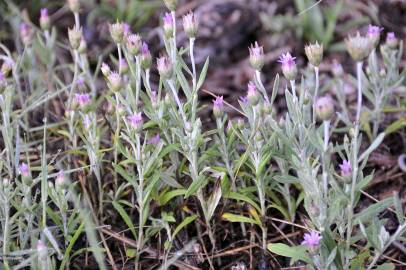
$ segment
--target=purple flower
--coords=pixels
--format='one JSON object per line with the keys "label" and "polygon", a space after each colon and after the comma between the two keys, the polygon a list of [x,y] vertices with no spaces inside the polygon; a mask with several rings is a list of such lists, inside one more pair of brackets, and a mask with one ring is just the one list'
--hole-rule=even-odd
{"label": "purple flower", "polygon": [[394,32],[390,32],[388,33],[387,34],[387,38],[386,36],[387,41],[392,40],[396,40],[397,39]]}
{"label": "purple flower", "polygon": [[213,100],[213,106],[218,108],[222,108],[224,105],[224,101],[223,96],[217,96],[215,100]]}
{"label": "purple flower", "polygon": [[309,249],[314,250],[320,245],[320,241],[322,238],[319,233],[315,231],[311,231],[310,233],[305,233],[304,238],[304,239],[301,244],[307,246]]}
{"label": "purple flower", "polygon": [[171,13],[165,13],[164,18],[163,16],[163,21],[164,25],[172,26],[173,21],[172,18]]}
{"label": "purple flower", "polygon": [[184,16],[183,19],[183,27],[186,34],[189,38],[193,38],[196,36],[198,28],[198,22],[194,13],[192,12],[190,12]]}
{"label": "purple flower", "polygon": [[284,76],[289,80],[291,81],[294,80],[297,74],[297,70],[295,61],[296,57],[292,57],[290,53],[288,51],[286,54],[282,54],[279,59],[278,62],[281,63],[282,67],[282,71]]}
{"label": "purple flower", "polygon": [[155,145],[159,143],[161,139],[160,136],[160,134],[157,134],[148,140],[148,144],[153,145]]}
{"label": "purple flower", "polygon": [[150,55],[150,53],[148,45],[145,41],[144,43],[143,41],[141,49],[141,54],[144,55]]}
{"label": "purple flower", "polygon": [[76,93],[75,96],[75,100],[78,105],[79,103],[79,106],[83,107],[89,104],[90,102],[90,95],[88,93],[84,93],[80,94],[81,93]]}
{"label": "purple flower", "polygon": [[29,170],[29,168],[27,164],[23,162],[24,163],[21,163],[19,167],[20,173],[23,177],[28,177],[30,173]]}
{"label": "purple flower", "polygon": [[131,127],[137,131],[139,131],[142,127],[143,121],[142,114],[140,111],[139,113],[135,113],[127,117],[128,120]]}
{"label": "purple flower", "polygon": [[352,168],[350,162],[347,160],[343,160],[343,163],[339,165],[341,172],[341,176],[344,177],[349,177],[351,174]]}
{"label": "purple flower", "polygon": [[258,93],[256,85],[251,80],[248,84],[248,89],[247,98],[251,105],[255,106],[258,103],[259,99],[259,93]]}
{"label": "purple flower", "polygon": [[46,8],[41,8],[40,13],[42,15],[39,15],[43,18],[45,18],[49,16],[48,13],[48,9]]}
{"label": "purple flower", "polygon": [[130,30],[130,25],[127,23],[123,23],[123,27],[124,35],[126,36],[130,34],[131,28]]}
{"label": "purple flower", "polygon": [[147,44],[144,41],[141,48],[141,64],[145,69],[149,69],[151,65],[152,61],[151,55]]}
{"label": "purple flower", "polygon": [[384,28],[378,26],[370,25],[368,27],[367,36],[369,37],[376,38],[374,37],[379,37],[379,36],[381,32]]}
{"label": "purple flower", "polygon": [[65,178],[65,174],[63,170],[60,170],[57,174],[57,176],[55,182],[56,186],[61,186],[64,182]]}
{"label": "purple flower", "polygon": [[167,78],[171,77],[173,68],[172,69],[172,64],[168,58],[164,56],[157,59],[157,68],[159,72],[159,73],[163,78]]}

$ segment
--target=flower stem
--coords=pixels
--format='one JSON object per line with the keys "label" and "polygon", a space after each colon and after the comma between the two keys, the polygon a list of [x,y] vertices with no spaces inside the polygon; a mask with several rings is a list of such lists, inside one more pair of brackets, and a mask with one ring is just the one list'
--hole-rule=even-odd
{"label": "flower stem", "polygon": [[313,100],[313,124],[315,124],[316,120],[316,103],[318,95],[319,87],[319,67],[314,67],[315,75],[315,90]]}

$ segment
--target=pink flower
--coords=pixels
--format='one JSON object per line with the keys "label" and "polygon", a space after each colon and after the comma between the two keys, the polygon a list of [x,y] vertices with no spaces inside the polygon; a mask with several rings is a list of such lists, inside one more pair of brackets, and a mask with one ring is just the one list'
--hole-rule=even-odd
{"label": "pink flower", "polygon": [[164,14],[163,20],[164,26],[166,25],[172,27],[173,23],[173,22],[172,18],[171,13],[165,13],[165,16]]}
{"label": "pink flower", "polygon": [[129,116],[128,116],[127,120],[128,119],[130,126],[136,130],[140,130],[140,127],[141,129],[143,123],[142,114],[140,111],[139,113],[135,113]]}
{"label": "pink flower", "polygon": [[397,39],[394,32],[390,32],[388,33],[387,34],[387,38],[386,36],[387,41],[393,40],[397,40]]}
{"label": "pink flower", "polygon": [[351,174],[352,168],[350,162],[347,160],[343,160],[343,163],[339,165],[341,172],[341,176],[344,177],[349,177]]}
{"label": "pink flower", "polygon": [[23,162],[24,163],[21,163],[19,167],[20,173],[23,177],[28,177],[30,173],[29,168],[27,164]]}
{"label": "pink flower", "polygon": [[41,14],[40,17],[43,18],[43,19],[48,17],[49,16],[48,13],[48,9],[46,8],[41,8],[40,13]]}
{"label": "pink flower", "polygon": [[157,68],[159,72],[159,73],[163,78],[167,78],[171,77],[172,73],[172,64],[168,58],[164,56],[157,59]]}
{"label": "pink flower", "polygon": [[320,241],[322,238],[319,233],[315,231],[311,231],[310,233],[305,233],[304,238],[304,239],[301,244],[306,246],[310,249],[314,250],[315,249],[320,245]]}
{"label": "pink flower", "polygon": [[381,32],[384,28],[378,26],[370,25],[368,27],[367,36],[370,37],[374,38],[378,37],[378,39]]}
{"label": "pink flower", "polygon": [[282,67],[290,68],[294,66],[295,66],[295,61],[296,57],[292,57],[290,53],[288,51],[286,54],[282,54],[279,59],[278,62],[281,63]]}
{"label": "pink flower", "polygon": [[219,96],[214,100],[213,101],[213,106],[219,109],[222,109],[224,105],[223,96]]}
{"label": "pink flower", "polygon": [[251,80],[248,84],[248,89],[247,98],[251,105],[255,106],[258,103],[259,99],[259,93],[258,93],[256,85]]}

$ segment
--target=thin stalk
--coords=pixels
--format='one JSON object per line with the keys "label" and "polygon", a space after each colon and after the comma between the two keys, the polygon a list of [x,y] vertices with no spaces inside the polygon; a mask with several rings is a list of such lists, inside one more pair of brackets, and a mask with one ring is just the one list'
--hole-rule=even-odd
{"label": "thin stalk", "polygon": [[172,45],[172,62],[173,66],[176,66],[176,52],[177,48],[176,39],[176,15],[175,11],[171,11],[172,20],[173,24],[173,28]]}
{"label": "thin stalk", "polygon": [[6,256],[8,253],[8,243],[9,225],[9,212],[10,212],[9,208],[9,204],[7,196],[9,196],[7,195],[5,196],[4,196],[6,200],[6,203],[4,207],[5,209],[5,219],[3,237],[3,252],[4,258],[3,256],[4,264],[6,269],[10,269],[9,265],[8,264],[7,256]]}
{"label": "thin stalk", "polygon": [[122,71],[122,64],[121,66],[122,56],[121,46],[118,42],[117,44],[117,48],[119,60],[118,67],[119,65],[119,74],[121,77]]}
{"label": "thin stalk", "polygon": [[296,102],[297,100],[296,91],[295,80],[291,80],[290,82],[292,91],[293,98],[293,102]]}
{"label": "thin stalk", "polygon": [[[137,108],[138,108],[139,98],[141,86],[141,66],[139,57],[137,54],[136,59],[136,93],[135,100],[136,98],[136,103],[135,103]],[[147,79],[149,82],[149,75],[148,73]]]}
{"label": "thin stalk", "polygon": [[196,68],[194,56],[194,46],[195,38],[190,38],[189,41],[190,45],[189,46],[189,51],[192,67],[192,87],[193,85],[192,92],[192,122],[194,122],[196,118],[197,104],[197,89],[196,80],[197,82],[196,73]]}
{"label": "thin stalk", "polygon": [[[352,224],[354,212],[355,190],[358,172],[358,145],[359,125],[362,103],[362,62],[357,62],[356,66],[357,68],[357,84],[358,88],[356,117],[355,121],[354,134],[352,141],[352,155],[353,153],[352,162],[353,160],[351,191],[350,198],[350,202],[348,206],[348,218],[347,222],[346,245],[346,253],[344,254],[349,254],[350,250],[352,229],[353,224]],[[349,267],[349,261],[350,259],[348,255],[346,255],[346,265],[347,270]]]}
{"label": "thin stalk", "polygon": [[185,114],[183,110],[183,107],[177,93],[172,80],[167,80],[169,86],[171,90],[175,100],[179,108],[180,113],[185,125],[186,125],[187,121],[186,115]]}
{"label": "thin stalk", "polygon": [[136,144],[137,148],[136,157],[136,165],[139,177],[139,187],[137,199],[138,203],[139,211],[139,225],[138,229],[137,248],[137,254],[135,260],[135,269],[138,270],[139,268],[139,261],[140,257],[139,255],[143,247],[143,223],[144,217],[143,213],[144,209],[143,200],[144,202],[143,193],[143,187],[144,179],[142,166],[141,161],[141,147],[140,136],[138,133],[136,136]]}
{"label": "thin stalk", "polygon": [[79,30],[80,28],[80,21],[79,14],[80,13],[76,12],[74,13],[75,23],[76,30]]}
{"label": "thin stalk", "polygon": [[319,67],[314,66],[315,76],[315,90],[313,100],[313,124],[317,123],[316,122],[316,103],[318,95],[319,87]]}
{"label": "thin stalk", "polygon": [[[119,92],[115,92],[116,108],[116,124],[117,124],[114,138],[114,142],[115,146],[114,151],[114,161],[116,165],[118,161],[118,145],[119,141],[120,125],[120,112],[119,108],[120,104],[119,96]],[[119,186],[118,185],[118,176],[116,170],[114,172],[114,179],[115,187]]]}
{"label": "thin stalk", "polygon": [[323,190],[325,199],[327,199],[328,189],[328,178],[327,165],[327,161],[326,159],[329,141],[329,134],[330,120],[326,120],[323,124],[324,128],[324,145],[322,157],[323,169],[322,177],[323,179]]}
{"label": "thin stalk", "polygon": [[261,75],[260,71],[256,70],[255,73],[255,77],[260,87],[259,88],[260,92],[261,91],[265,98],[265,101],[269,102],[269,98],[267,94],[264,86],[261,79]]}

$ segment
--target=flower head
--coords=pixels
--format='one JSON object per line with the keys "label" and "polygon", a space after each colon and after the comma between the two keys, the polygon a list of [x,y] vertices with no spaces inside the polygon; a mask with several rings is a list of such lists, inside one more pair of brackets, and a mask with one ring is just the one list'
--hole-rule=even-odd
{"label": "flower head", "polygon": [[19,31],[20,29],[20,34],[22,41],[25,45],[29,45],[31,41],[32,37],[32,32],[30,27],[25,23],[21,23],[20,26]]}
{"label": "flower head", "polygon": [[254,82],[250,81],[248,84],[248,87],[247,98],[251,105],[255,106],[258,103],[259,99],[260,96],[256,86]]}
{"label": "flower head", "polygon": [[304,239],[301,244],[301,245],[305,245],[307,247],[311,250],[317,250],[320,244],[320,241],[322,238],[319,233],[315,231],[311,231],[310,233],[305,233],[304,235]]}
{"label": "flower head", "polygon": [[186,34],[189,38],[193,38],[196,36],[198,28],[198,22],[194,13],[192,12],[189,13],[183,17],[183,27]]}
{"label": "flower head", "polygon": [[383,29],[382,27],[371,25],[368,26],[367,36],[370,40],[370,41],[374,48],[378,43],[380,38],[380,34]]}
{"label": "flower head", "polygon": [[139,52],[142,45],[142,41],[140,36],[137,34],[132,34],[128,36],[127,39],[126,45],[129,52],[133,55],[137,55]]}
{"label": "flower head", "polygon": [[309,61],[313,66],[318,67],[320,64],[322,60],[323,56],[323,44],[320,45],[316,40],[316,43],[305,46],[305,53]]}
{"label": "flower head", "polygon": [[282,69],[282,71],[284,75],[289,81],[294,80],[297,74],[297,69],[295,61],[296,57],[292,57],[290,53],[288,51],[286,54],[282,54],[279,59],[278,62],[281,63]]}
{"label": "flower head", "polygon": [[157,134],[149,139],[148,142],[148,144],[153,145],[157,145],[161,140],[159,132],[158,134]]}
{"label": "flower head", "polygon": [[223,116],[224,114],[224,103],[223,96],[217,96],[215,100],[213,100],[213,113],[216,118],[219,118]]}
{"label": "flower head", "polygon": [[50,27],[50,20],[47,8],[42,8],[40,11],[40,20],[39,18],[40,25],[43,30],[48,30]]}
{"label": "flower head", "polygon": [[71,47],[75,50],[79,49],[81,41],[82,41],[82,28],[78,29],[75,27],[71,29],[68,29],[68,35]]}
{"label": "flower head", "polygon": [[90,95],[87,93],[76,93],[75,96],[75,101],[79,106],[83,107],[87,106],[90,102]]}
{"label": "flower head", "polygon": [[394,32],[389,32],[388,34],[387,32],[386,40],[386,44],[387,44],[389,48],[394,49],[397,47],[399,42],[397,38],[396,37]]}
{"label": "flower head", "polygon": [[20,174],[24,177],[29,177],[30,173],[30,172],[29,168],[27,164],[23,162],[23,163],[20,164],[19,168]]}
{"label": "flower head", "polygon": [[124,24],[120,22],[117,22],[113,24],[110,24],[110,33],[112,38],[115,43],[119,44],[123,42],[124,38],[125,29]]}
{"label": "flower head", "polygon": [[121,90],[122,86],[122,80],[120,74],[117,72],[111,72],[108,77],[108,83],[110,90],[114,91],[112,92],[117,92]]}
{"label": "flower head", "polygon": [[332,98],[329,96],[323,96],[325,97],[321,97],[316,100],[315,109],[316,114],[320,120],[324,120],[322,121],[328,120],[331,118],[334,112],[334,106]]}
{"label": "flower head", "polygon": [[351,176],[352,168],[350,162],[347,160],[343,160],[342,164],[339,165],[340,170],[341,172],[341,176],[345,178],[349,177]]}
{"label": "flower head", "polygon": [[353,59],[355,61],[359,62],[365,59],[370,53],[372,48],[372,44],[369,38],[362,36],[358,33],[356,34],[358,35],[348,37],[345,41],[347,49],[350,55]]}
{"label": "flower head", "polygon": [[263,47],[258,45],[258,44],[256,41],[255,44],[250,46],[249,49],[250,56],[249,60],[252,67],[256,70],[260,71],[262,68],[264,64],[264,54]]}
{"label": "flower head", "polygon": [[165,56],[164,56],[157,59],[157,68],[161,77],[165,79],[171,78],[173,69],[172,64],[169,59]]}
{"label": "flower head", "polygon": [[55,183],[56,187],[60,187],[64,185],[65,181],[65,174],[63,170],[60,170],[57,174],[57,176],[55,180]]}
{"label": "flower head", "polygon": [[126,118],[128,119],[130,125],[135,131],[139,132],[142,128],[143,122],[142,113],[141,112],[137,113],[134,113]]}
{"label": "flower head", "polygon": [[143,42],[142,44],[141,51],[141,65],[142,65],[144,69],[149,69],[151,65],[152,61],[152,59],[149,48],[147,44],[148,43]]}
{"label": "flower head", "polygon": [[172,17],[173,16],[169,13],[165,13],[165,15],[163,17],[163,28],[165,36],[166,37],[168,38],[173,36],[174,24]]}

